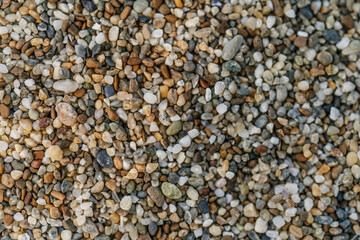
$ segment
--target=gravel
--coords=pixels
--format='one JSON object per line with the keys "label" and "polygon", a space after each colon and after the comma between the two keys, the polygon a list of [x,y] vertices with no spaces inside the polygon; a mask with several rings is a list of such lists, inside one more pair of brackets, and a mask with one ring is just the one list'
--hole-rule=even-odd
{"label": "gravel", "polygon": [[353,239],[360,234],[359,181],[360,177],[359,146],[360,127],[359,100],[360,4],[356,1],[255,1],[137,0],[133,1],[115,0],[37,0],[15,1],[0,1],[0,167],[0,239],[62,239],[69,240],[152,239],[225,240],[236,239]]}

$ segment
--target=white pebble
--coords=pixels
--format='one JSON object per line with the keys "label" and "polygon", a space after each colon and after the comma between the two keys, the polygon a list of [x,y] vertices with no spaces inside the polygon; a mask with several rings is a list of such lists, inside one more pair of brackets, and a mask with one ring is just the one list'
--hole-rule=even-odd
{"label": "white pebble", "polygon": [[157,99],[156,95],[155,95],[152,93],[149,92],[144,94],[144,99],[147,103],[151,104],[155,104],[157,101]]}
{"label": "white pebble", "polygon": [[24,220],[24,216],[19,212],[17,212],[14,216],[14,220],[19,222],[20,221]]}

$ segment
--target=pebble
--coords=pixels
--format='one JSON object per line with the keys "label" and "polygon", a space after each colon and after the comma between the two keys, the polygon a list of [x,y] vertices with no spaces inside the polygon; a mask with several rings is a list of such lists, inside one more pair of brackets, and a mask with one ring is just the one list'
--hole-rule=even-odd
{"label": "pebble", "polygon": [[152,93],[145,93],[144,95],[144,99],[147,103],[151,104],[155,104],[157,101],[157,99],[156,95],[155,95]]}
{"label": "pebble", "polygon": [[96,0],[58,1],[27,0],[23,1],[1,1],[0,34],[2,39],[0,69],[0,231],[4,239],[66,239],[70,240],[89,239],[101,240],[120,239],[224,239],[351,239],[360,234],[359,213],[360,172],[358,138],[360,127],[358,108],[360,82],[358,76],[360,44],[359,23],[360,4],[356,1],[218,1],[163,0],[105,1]]}
{"label": "pebble", "polygon": [[258,233],[265,233],[267,231],[268,227],[268,222],[262,218],[260,217],[256,219],[254,230]]}
{"label": "pebble", "polygon": [[181,131],[182,127],[182,122],[180,121],[174,121],[176,122],[172,122],[168,128],[166,130],[166,134],[170,136],[175,135]]}
{"label": "pebble", "polygon": [[144,11],[148,6],[149,5],[147,1],[143,0],[138,0],[136,1],[135,1],[133,5],[133,9],[138,13],[140,13]]}
{"label": "pebble", "polygon": [[121,199],[120,204],[120,208],[126,211],[129,211],[131,209],[132,205],[132,200],[131,196],[125,196]]}
{"label": "pebble", "polygon": [[70,80],[59,80],[54,83],[53,87],[55,90],[62,91],[66,93],[70,93],[75,92],[78,88],[79,87],[77,82]]}
{"label": "pebble", "polygon": [[114,165],[113,159],[107,154],[106,150],[100,150],[97,154],[96,161],[97,159],[97,161],[102,167],[107,168],[112,168]]}
{"label": "pebble", "polygon": [[147,190],[147,192],[151,198],[159,208],[160,207],[164,204],[165,199],[163,194],[162,193],[159,188],[157,188],[150,186]]}
{"label": "pebble", "polygon": [[49,147],[46,151],[46,155],[49,156],[52,160],[57,161],[61,161],[63,158],[63,152],[59,146],[57,145],[53,145]]}
{"label": "pebble", "polygon": [[70,104],[62,102],[58,104],[57,104],[55,108],[55,111],[56,109],[58,119],[65,125],[68,126],[72,126],[76,124],[77,120],[77,114],[73,107]]}
{"label": "pebble", "polygon": [[340,41],[340,37],[338,33],[335,29],[328,29],[324,31],[323,36],[326,40],[327,41],[332,44],[335,44]]}
{"label": "pebble", "polygon": [[114,27],[111,27],[109,31],[109,35],[108,37],[110,41],[117,41],[119,36],[120,30],[120,28],[116,26],[112,26]]}
{"label": "pebble", "polygon": [[222,58],[227,61],[233,59],[240,49],[244,41],[244,39],[241,35],[237,35],[227,43],[223,49],[222,54]]}
{"label": "pebble", "polygon": [[165,183],[162,183],[161,188],[162,193],[167,197],[173,199],[180,199],[182,197],[182,193],[179,188],[175,185],[171,183],[167,182],[163,182]]}

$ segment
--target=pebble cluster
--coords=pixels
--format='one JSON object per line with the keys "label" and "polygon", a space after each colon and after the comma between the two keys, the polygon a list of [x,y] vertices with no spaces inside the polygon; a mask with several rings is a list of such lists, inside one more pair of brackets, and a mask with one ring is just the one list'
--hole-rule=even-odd
{"label": "pebble cluster", "polygon": [[360,234],[360,164],[359,160],[360,116],[359,106],[360,88],[360,3],[355,0],[86,0],[0,0],[0,237],[5,240],[56,239],[70,240],[91,239],[99,240],[202,239],[236,240],[323,239],[346,240]]}

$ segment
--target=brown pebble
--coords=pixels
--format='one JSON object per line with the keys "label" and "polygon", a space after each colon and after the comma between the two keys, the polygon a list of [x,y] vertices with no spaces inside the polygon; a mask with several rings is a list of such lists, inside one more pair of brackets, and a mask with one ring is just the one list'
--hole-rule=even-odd
{"label": "brown pebble", "polygon": [[283,10],[280,4],[279,0],[272,0],[273,5],[274,9],[274,11],[273,9],[275,15],[279,17],[283,16],[284,15]]}
{"label": "brown pebble", "polygon": [[125,20],[128,16],[130,14],[131,8],[130,6],[125,6],[123,10],[120,15],[120,19],[123,20]]}
{"label": "brown pebble", "polygon": [[160,7],[163,2],[163,0],[153,0],[154,8],[157,9]]}
{"label": "brown pebble", "polygon": [[289,228],[289,232],[297,238],[301,238],[303,237],[303,233],[302,229],[294,225],[291,225]]}
{"label": "brown pebble", "polygon": [[33,155],[34,159],[39,160],[39,159],[43,159],[44,155],[44,152],[42,151],[37,151],[33,152]]}
{"label": "brown pebble", "polygon": [[8,118],[10,114],[10,110],[9,107],[4,104],[0,104],[0,115],[4,118]]}
{"label": "brown pebble", "polygon": [[165,18],[167,22],[174,23],[176,22],[178,18],[174,15],[172,14],[168,14],[170,15],[166,15]]}
{"label": "brown pebble", "polygon": [[294,45],[300,48],[302,48],[306,46],[307,42],[307,38],[299,36],[295,39],[294,44]]}
{"label": "brown pebble", "polygon": [[80,114],[78,117],[78,122],[83,123],[85,123],[87,121],[87,117],[86,114]]}
{"label": "brown pebble", "polygon": [[127,64],[130,65],[137,65],[141,64],[141,59],[136,57],[132,57],[128,59]]}
{"label": "brown pebble", "polygon": [[87,91],[83,88],[79,89],[74,92],[74,95],[78,98],[80,98],[84,96],[86,92]]}
{"label": "brown pebble", "polygon": [[47,117],[40,119],[39,122],[39,127],[41,128],[45,128],[49,126],[51,122],[51,119]]}
{"label": "brown pebble", "polygon": [[115,121],[119,119],[119,117],[116,112],[116,111],[112,109],[109,107],[107,107],[106,110],[105,110],[108,115],[109,119],[113,121]]}
{"label": "brown pebble", "polygon": [[90,58],[86,60],[86,66],[89,68],[96,68],[100,66],[100,63],[93,59]]}
{"label": "brown pebble", "polygon": [[166,79],[170,78],[170,76],[167,66],[164,64],[163,63],[160,67],[161,72]]}
{"label": "brown pebble", "polygon": [[341,20],[341,22],[346,28],[351,29],[354,27],[354,22],[353,18],[349,15],[344,16]]}
{"label": "brown pebble", "polygon": [[5,213],[2,220],[4,224],[4,225],[9,226],[13,223],[14,219],[13,220],[13,216],[6,214]]}

